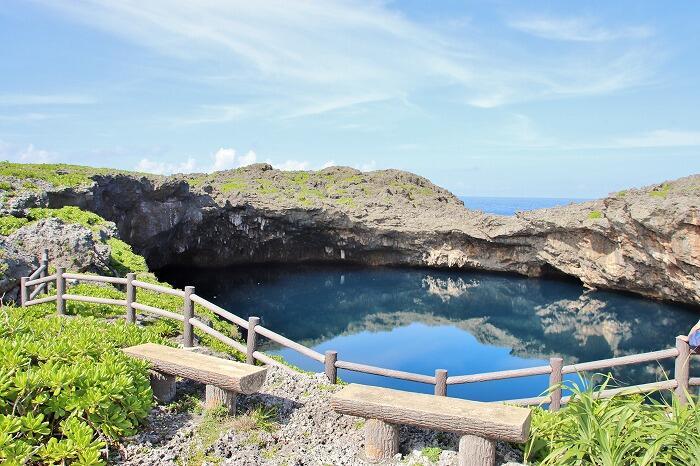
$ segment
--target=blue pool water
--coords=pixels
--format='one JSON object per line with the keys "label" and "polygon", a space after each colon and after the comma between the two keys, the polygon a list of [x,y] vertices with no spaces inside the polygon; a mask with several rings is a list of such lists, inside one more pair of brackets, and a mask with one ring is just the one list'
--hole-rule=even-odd
{"label": "blue pool water", "polygon": [[[178,286],[195,285],[198,294],[245,318],[252,315],[261,317],[262,325],[318,351],[336,350],[342,360],[430,375],[438,368],[446,369],[451,376],[543,365],[553,356],[563,357],[565,364],[613,357],[672,347],[676,335],[686,332],[698,319],[697,311],[617,293],[587,292],[576,282],[534,279],[462,271],[298,265],[265,265],[219,270],[168,269],[160,272],[161,277]],[[484,401],[538,396],[547,388],[547,376],[449,386],[448,395]],[[671,365],[652,364],[619,368],[612,374],[622,383],[644,383],[663,379]],[[432,386],[340,370],[339,375],[343,380],[430,393]],[[304,369],[321,372],[322,365],[295,352],[263,341],[265,351],[283,356],[290,362]]]}

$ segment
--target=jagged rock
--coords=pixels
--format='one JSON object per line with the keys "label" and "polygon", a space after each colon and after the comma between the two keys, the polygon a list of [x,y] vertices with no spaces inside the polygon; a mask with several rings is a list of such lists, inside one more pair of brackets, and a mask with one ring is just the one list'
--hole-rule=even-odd
{"label": "jagged rock", "polygon": [[[73,272],[92,272],[104,274],[111,274],[110,263],[110,248],[99,235],[110,235],[109,230],[100,229],[96,231],[81,225],[73,223],[67,223],[57,218],[46,218],[24,226],[6,238],[7,243],[21,249],[28,256],[38,256],[43,249],[48,248],[51,265],[55,267],[61,266]],[[35,260],[34,268],[39,265]]]}
{"label": "jagged rock", "polygon": [[39,266],[38,259],[33,255],[28,253],[24,250],[19,248],[9,240],[0,237],[0,301],[16,301],[18,297],[18,277],[27,276]]}

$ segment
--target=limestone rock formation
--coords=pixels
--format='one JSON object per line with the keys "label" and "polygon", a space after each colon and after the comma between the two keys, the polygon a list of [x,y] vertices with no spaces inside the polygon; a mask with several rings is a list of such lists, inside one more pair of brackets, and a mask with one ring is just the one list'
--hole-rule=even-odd
{"label": "limestone rock formation", "polygon": [[[214,266],[259,262],[316,261],[345,261],[371,265],[400,265],[465,268],[516,273],[529,276],[564,275],[576,277],[589,287],[629,291],[653,298],[700,304],[700,176],[693,176],[655,186],[618,193],[598,201],[527,212],[510,217],[486,214],[466,208],[457,197],[419,176],[395,170],[364,172],[345,167],[333,167],[315,172],[286,172],[273,169],[265,163],[223,172],[165,177],[95,171],[84,186],[63,186],[55,182],[35,199],[50,207],[79,206],[116,223],[120,237],[145,256],[153,269],[170,264]],[[85,173],[85,167],[61,168],[65,171],[76,170]]]}

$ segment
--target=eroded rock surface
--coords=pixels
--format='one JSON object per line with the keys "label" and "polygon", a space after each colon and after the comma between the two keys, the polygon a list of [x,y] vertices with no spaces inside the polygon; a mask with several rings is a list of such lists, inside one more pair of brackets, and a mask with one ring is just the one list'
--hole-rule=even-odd
{"label": "eroded rock surface", "polygon": [[365,173],[345,167],[332,167],[316,172],[282,172],[262,163],[238,169],[210,174],[165,177],[102,173],[92,176],[93,185],[80,188],[49,187],[36,201],[52,207],[76,205],[96,213],[116,223],[121,237],[147,258],[150,266],[156,268],[171,264],[209,266],[222,266],[252,262],[347,261],[371,265],[400,265],[468,268],[516,273],[529,276],[563,274],[579,278],[588,287],[631,291],[645,296],[700,305],[700,176],[693,176],[655,186],[615,194],[605,199],[562,207],[525,212],[510,217],[490,215],[468,209],[454,195],[419,176],[391,169]]}

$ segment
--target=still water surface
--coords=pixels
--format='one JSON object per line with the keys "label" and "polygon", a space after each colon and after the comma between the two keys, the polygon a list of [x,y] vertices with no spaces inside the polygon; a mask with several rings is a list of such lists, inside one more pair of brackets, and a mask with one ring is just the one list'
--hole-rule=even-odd
{"label": "still water surface", "polygon": [[[225,269],[170,269],[161,271],[160,276],[176,286],[195,285],[198,294],[243,317],[258,315],[264,326],[320,352],[335,349],[343,360],[432,375],[437,367],[447,369],[451,376],[543,365],[553,356],[563,356],[565,364],[607,358],[672,347],[676,335],[686,332],[698,319],[697,311],[622,294],[603,292],[586,293],[577,282],[534,279],[470,272],[409,269],[298,265],[267,265]],[[546,389],[547,376],[449,386],[448,395],[486,401],[537,396]],[[430,393],[432,386],[340,370],[342,380]],[[645,383],[664,378],[664,367],[654,363],[644,366],[632,366],[616,370],[613,375],[623,383]],[[283,356],[292,363],[307,370],[322,371],[322,365],[290,350],[268,344],[264,350]]]}

